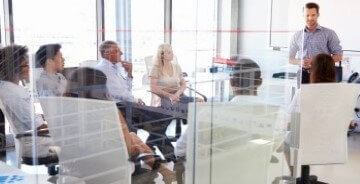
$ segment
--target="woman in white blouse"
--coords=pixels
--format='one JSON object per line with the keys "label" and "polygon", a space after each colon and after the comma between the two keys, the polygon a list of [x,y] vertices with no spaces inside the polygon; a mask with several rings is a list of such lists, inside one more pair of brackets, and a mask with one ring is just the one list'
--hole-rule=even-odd
{"label": "woman in white blouse", "polygon": [[[172,104],[179,102],[182,103],[186,103],[193,102],[194,98],[186,96],[183,94],[186,88],[186,84],[183,76],[181,68],[174,58],[175,58],[173,52],[172,48],[170,44],[161,44],[158,48],[157,54],[155,57],[155,61],[150,74],[151,81],[150,83],[152,92],[162,97],[162,104],[164,99],[169,99]],[[200,102],[204,100],[196,98],[196,101]]]}

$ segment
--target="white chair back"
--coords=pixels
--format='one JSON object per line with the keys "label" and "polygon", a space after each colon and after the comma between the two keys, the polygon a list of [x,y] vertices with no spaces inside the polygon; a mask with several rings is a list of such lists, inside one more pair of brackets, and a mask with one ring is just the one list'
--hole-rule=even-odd
{"label": "white chair back", "polygon": [[10,126],[14,141],[15,145],[15,151],[16,157],[15,164],[20,170],[22,161],[22,156],[23,150],[21,142],[19,139],[16,139],[16,134],[20,133],[19,132],[15,125],[14,125],[12,116],[10,116],[9,109],[5,108],[4,103],[3,105],[1,98],[0,101],[0,108],[3,113],[5,117],[5,122],[8,122]]}
{"label": "white chair back", "polygon": [[356,103],[356,99],[360,91],[360,86],[357,84],[335,83],[330,83],[326,84],[310,84],[301,86],[300,117],[300,124],[298,132],[299,143],[299,164],[304,165],[324,164],[345,163],[347,159],[347,133],[348,127],[352,118],[354,108]]}
{"label": "white chair back", "polygon": [[[207,103],[196,104],[196,109],[193,103],[189,105],[189,121],[187,145],[187,156],[186,183],[222,183],[226,184],[235,183],[244,183],[259,184],[268,183],[268,174],[271,156],[273,148],[275,127],[279,120],[278,117],[284,115],[278,106],[256,103],[243,104],[231,103],[212,104]],[[196,129],[194,131],[194,125],[196,125]],[[192,181],[195,176],[195,182]]]}
{"label": "white chair back", "polygon": [[[149,76],[152,70],[153,65],[155,64],[154,61],[154,56],[146,56],[144,59],[146,67],[147,73],[148,77]],[[177,58],[175,55],[172,62],[175,64],[178,64]]]}
{"label": "white chair back", "polygon": [[88,67],[92,68],[96,66],[98,63],[98,61],[96,60],[86,60],[84,61],[83,61],[80,63],[79,64],[80,67]]}
{"label": "white chair back", "polygon": [[131,183],[131,168],[128,155],[120,125],[118,111],[114,102],[98,100],[63,97],[43,97],[39,99],[44,111],[45,119],[47,120],[50,134],[53,139],[55,144],[61,148],[61,152],[57,155],[59,156],[60,174],[67,175],[82,179],[88,184],[94,184]]}
{"label": "white chair back", "polygon": [[153,56],[146,56],[144,59],[147,73],[148,77],[152,69],[152,67],[154,63],[153,63],[154,61]]}

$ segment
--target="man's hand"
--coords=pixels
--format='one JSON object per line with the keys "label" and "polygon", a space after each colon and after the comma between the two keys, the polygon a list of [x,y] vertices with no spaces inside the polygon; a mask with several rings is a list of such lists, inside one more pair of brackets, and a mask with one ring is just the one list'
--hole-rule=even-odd
{"label": "man's hand", "polygon": [[312,58],[306,58],[305,60],[304,58],[303,68],[308,69],[312,68],[311,67],[312,62]]}
{"label": "man's hand", "polygon": [[128,73],[128,77],[133,78],[132,73],[132,63],[124,61],[121,61],[122,65],[124,68]]}

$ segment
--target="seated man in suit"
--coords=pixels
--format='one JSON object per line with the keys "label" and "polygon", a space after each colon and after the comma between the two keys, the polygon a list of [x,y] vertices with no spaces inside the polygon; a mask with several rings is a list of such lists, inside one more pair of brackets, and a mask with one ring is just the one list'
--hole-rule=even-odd
{"label": "seated man in suit", "polygon": [[61,44],[46,44],[48,45],[43,45],[37,50],[36,55],[36,67],[40,67],[44,68],[36,82],[36,89],[39,96],[61,96],[64,91],[65,91],[65,87],[67,82],[65,78],[61,73],[64,68],[64,62],[65,60],[62,55],[61,48]]}
{"label": "seated man in suit", "polygon": [[[167,120],[172,117],[170,116],[159,113],[155,113],[148,109],[156,108],[154,107],[145,106],[145,103],[139,98],[135,98],[132,94],[132,64],[121,60],[122,52],[116,42],[112,41],[104,41],[100,46],[99,50],[102,58],[95,68],[103,72],[108,79],[106,85],[113,100],[117,102],[119,107],[121,106],[127,109],[120,109],[129,123],[130,128],[134,128],[134,124],[130,122],[139,123],[140,118],[145,122],[150,121],[155,123],[144,124],[142,127],[150,133],[150,134],[146,142],[150,147],[157,146],[164,155],[167,161],[175,160],[174,149],[170,141],[166,135],[166,130],[171,121],[172,120]],[[146,110],[133,104],[139,104],[149,110]],[[130,111],[127,110],[131,107]]]}
{"label": "seated man in suit", "polygon": [[[31,115],[32,112],[33,104],[31,104],[31,94],[23,87],[19,85],[20,80],[29,80],[29,64],[28,49],[24,46],[16,45],[12,45],[0,49],[0,99],[4,106],[6,112],[8,112],[9,117],[17,130],[21,134],[34,129],[31,127],[36,127],[38,133],[42,132],[47,133],[46,129],[47,126],[41,116]],[[53,145],[51,138],[47,137],[37,137],[35,144],[33,141],[33,136],[23,137],[24,145],[22,156],[25,157],[32,157],[34,144],[36,152],[38,158],[56,154],[58,148]]]}

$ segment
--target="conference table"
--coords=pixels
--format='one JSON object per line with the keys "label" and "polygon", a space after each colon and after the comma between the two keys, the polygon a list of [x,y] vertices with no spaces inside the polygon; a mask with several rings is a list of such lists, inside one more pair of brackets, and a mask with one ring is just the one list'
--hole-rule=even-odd
{"label": "conference table", "polygon": [[8,165],[4,162],[0,161],[0,184],[49,184],[53,183],[48,181],[49,177],[48,175],[38,174],[32,174],[26,173],[23,171],[15,167]]}

